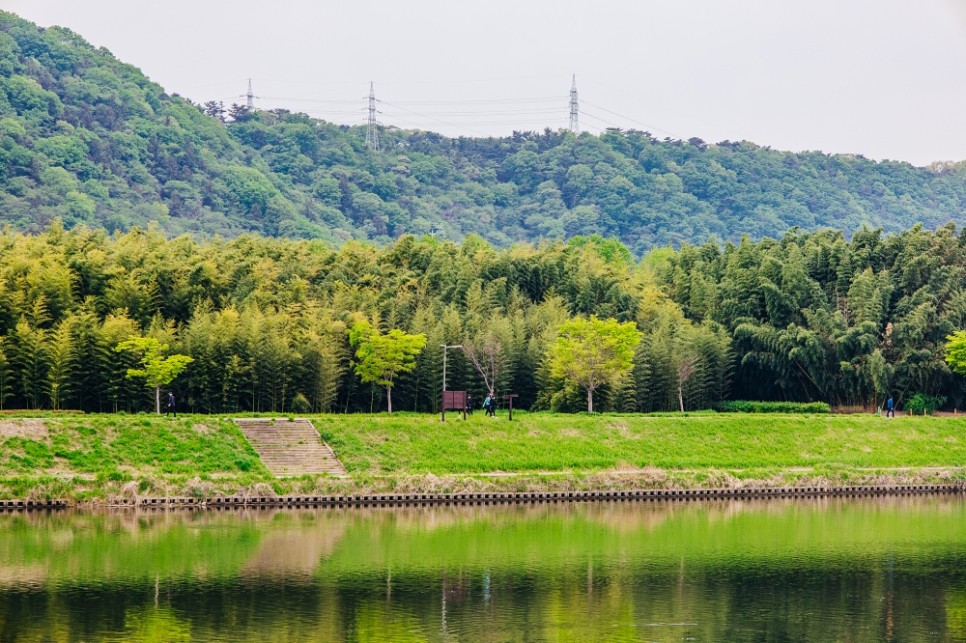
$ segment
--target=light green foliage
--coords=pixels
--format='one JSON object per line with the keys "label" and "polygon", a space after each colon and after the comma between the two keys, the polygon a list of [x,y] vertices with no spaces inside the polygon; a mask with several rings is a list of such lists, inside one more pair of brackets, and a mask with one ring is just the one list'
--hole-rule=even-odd
{"label": "light green foliage", "polygon": [[156,404],[156,412],[160,415],[160,387],[169,385],[194,359],[190,356],[178,354],[163,355],[169,348],[167,344],[161,344],[155,337],[133,337],[118,344],[114,350],[118,352],[127,351],[137,353],[140,357],[141,368],[131,368],[127,370],[127,378],[145,378],[146,386],[155,390]]}
{"label": "light green foliage", "polygon": [[385,388],[387,397],[387,411],[392,414],[392,399],[391,394],[395,378],[398,374],[412,371],[416,365],[416,357],[426,345],[426,336],[422,334],[410,334],[398,329],[392,329],[384,334],[364,319],[354,323],[348,331],[350,343],[355,349],[355,356],[358,360],[355,366],[355,372],[363,382],[373,382]]}
{"label": "light green foliage", "polygon": [[590,238],[499,250],[475,235],[461,245],[429,237],[405,236],[384,248],[353,241],[335,249],[322,242],[288,241],[252,236],[201,241],[185,236],[168,239],[156,228],[113,235],[84,228],[67,229],[55,222],[46,232],[30,236],[7,229],[0,236],[0,331],[6,363],[4,408],[51,408],[130,412],[145,408],[148,396],[140,381],[127,378],[127,369],[143,369],[136,352],[112,350],[131,336],[149,336],[196,361],[177,380],[185,410],[216,413],[289,412],[298,394],[312,410],[365,411],[381,404],[387,388],[349,375],[355,367],[347,330],[360,315],[427,340],[411,371],[396,373],[391,391],[393,410],[438,411],[442,364],[441,344],[481,345],[490,355],[484,379],[463,351],[448,351],[447,386],[481,398],[489,388],[519,394],[514,407],[586,410],[585,389],[552,373],[548,356],[559,326],[574,315],[634,321],[642,335],[629,373],[599,386],[593,393],[594,410],[640,412],[707,409],[723,399],[810,401],[874,410],[888,394],[905,401],[915,392],[947,398],[949,408],[964,408],[966,385],[945,359],[949,333],[966,326],[966,245],[961,232],[949,226],[930,233],[917,228],[895,236],[862,228],[847,243],[842,232],[791,233],[778,240],[664,248],[636,263],[617,241]]}
{"label": "light green foliage", "polygon": [[630,369],[636,347],[640,341],[641,335],[634,322],[621,323],[614,319],[602,320],[592,316],[588,318],[576,318],[562,324],[558,329],[558,335],[550,356],[550,368],[553,376],[562,378],[578,385],[587,392],[587,412],[593,412],[593,393],[601,385],[613,382]]}
{"label": "light green foliage", "polygon": [[75,348],[68,320],[64,319],[56,328],[50,336],[49,347],[49,359],[48,384],[51,407],[55,410],[60,409],[73,383],[71,370],[75,357]]}
{"label": "light green foliage", "polygon": [[697,325],[687,318],[679,305],[662,291],[652,285],[646,285],[643,290],[637,314],[638,324],[644,335],[636,353],[633,377],[635,402],[627,405],[628,410],[651,411],[675,408],[679,410],[708,408],[725,396],[730,384],[731,345],[729,336],[717,325],[709,322]]}
{"label": "light green foliage", "polygon": [[945,361],[956,374],[966,375],[966,330],[959,330],[946,337],[947,341],[945,345]]}
{"label": "light green foliage", "polygon": [[25,401],[27,408],[42,408],[45,395],[47,391],[47,372],[49,365],[49,355],[47,343],[47,332],[43,329],[32,323],[24,315],[17,323],[12,334],[13,341],[12,346],[14,357],[13,361],[17,365],[19,374],[19,393]]}

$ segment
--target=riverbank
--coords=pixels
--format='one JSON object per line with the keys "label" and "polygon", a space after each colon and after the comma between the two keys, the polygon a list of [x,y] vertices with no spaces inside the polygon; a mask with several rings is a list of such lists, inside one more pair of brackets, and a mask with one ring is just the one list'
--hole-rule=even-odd
{"label": "riverbank", "polygon": [[78,415],[25,418],[4,416],[0,422],[0,499],[63,499],[73,504],[136,504],[141,498],[190,497],[195,502],[218,497],[345,496],[369,494],[554,493],[597,491],[886,487],[899,485],[958,484],[966,480],[966,418],[817,415],[682,414],[660,416],[515,414],[513,420],[475,415],[464,421],[453,414],[442,424],[437,416],[402,414],[390,415],[322,415],[309,418],[345,466],[348,474],[277,478],[269,473],[231,418],[192,415],[171,419],[156,416]]}

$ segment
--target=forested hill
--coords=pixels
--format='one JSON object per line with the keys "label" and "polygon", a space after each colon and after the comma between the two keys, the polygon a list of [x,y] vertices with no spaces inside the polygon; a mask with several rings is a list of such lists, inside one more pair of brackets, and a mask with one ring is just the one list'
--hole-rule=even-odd
{"label": "forested hill", "polygon": [[157,222],[164,232],[232,235],[245,231],[337,241],[360,237],[385,242],[408,232],[458,239],[475,232],[495,244],[596,233],[619,238],[638,255],[654,245],[711,239],[780,237],[790,228],[856,230],[863,224],[898,232],[920,221],[928,228],[966,221],[966,162],[918,168],[902,162],[876,162],[854,156],[780,152],[748,143],[660,140],[640,131],[609,131],[599,136],[564,132],[520,133],[508,138],[454,139],[427,132],[383,128],[380,152],[366,151],[363,128],[339,126],[282,110],[267,112],[230,109],[224,123],[214,104],[205,108],[169,94],[138,71],[64,28],[43,29],[0,11],[0,220],[18,229],[37,232],[59,216],[67,227],[85,224],[115,230]]}

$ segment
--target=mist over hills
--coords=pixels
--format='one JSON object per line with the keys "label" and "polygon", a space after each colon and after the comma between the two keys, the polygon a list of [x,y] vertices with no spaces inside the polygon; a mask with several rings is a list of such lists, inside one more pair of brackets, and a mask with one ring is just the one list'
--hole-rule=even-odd
{"label": "mist over hills", "polygon": [[167,234],[235,235],[246,232],[338,242],[354,238],[385,242],[407,233],[459,239],[473,232],[498,245],[599,233],[621,239],[636,255],[658,245],[783,235],[789,228],[855,230],[864,225],[898,232],[919,222],[932,229],[952,221],[962,227],[966,210],[966,162],[918,168],[903,162],[875,162],[859,156],[782,152],[750,143],[660,140],[643,131],[608,131],[598,136],[560,131],[520,132],[506,138],[450,138],[429,132],[383,128],[379,152],[365,149],[365,128],[340,126],[283,110],[249,112],[236,108],[226,122],[150,81],[139,70],[64,28],[45,29],[0,11],[0,220],[16,229],[37,232],[59,217],[67,227],[86,225],[118,231],[155,222]]}

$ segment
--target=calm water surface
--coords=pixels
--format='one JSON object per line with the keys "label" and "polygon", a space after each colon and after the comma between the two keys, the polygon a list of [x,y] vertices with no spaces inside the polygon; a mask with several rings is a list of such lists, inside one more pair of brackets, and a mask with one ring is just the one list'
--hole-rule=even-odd
{"label": "calm water surface", "polygon": [[960,495],[867,500],[745,501],[663,504],[624,503],[407,509],[213,512],[0,514],[0,640],[5,641],[727,641],[785,642],[796,641],[966,641],[966,502]]}

